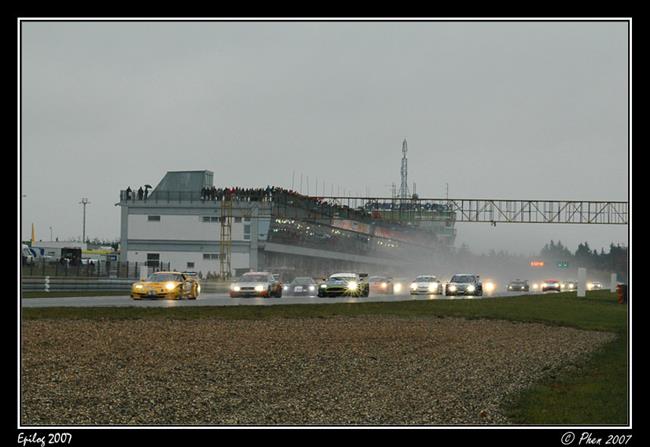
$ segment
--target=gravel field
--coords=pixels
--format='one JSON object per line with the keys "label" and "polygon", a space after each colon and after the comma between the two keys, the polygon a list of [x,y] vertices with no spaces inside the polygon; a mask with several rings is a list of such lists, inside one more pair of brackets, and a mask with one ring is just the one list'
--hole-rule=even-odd
{"label": "gravel field", "polygon": [[499,410],[505,399],[547,374],[564,369],[615,337],[611,334],[535,324],[449,318],[341,317],[324,319],[215,320],[147,320],[99,321],[77,320],[31,320],[22,322],[22,425],[250,425],[402,425],[509,424]]}

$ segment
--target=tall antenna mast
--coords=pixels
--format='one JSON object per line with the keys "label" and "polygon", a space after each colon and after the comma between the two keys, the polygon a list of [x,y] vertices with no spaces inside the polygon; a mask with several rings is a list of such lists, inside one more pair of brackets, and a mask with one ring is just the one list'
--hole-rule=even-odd
{"label": "tall antenna mast", "polygon": [[401,167],[400,171],[401,175],[401,183],[399,195],[401,199],[408,199],[409,195],[408,187],[407,172],[408,169],[407,164],[407,151],[408,151],[406,138],[403,140],[402,151],[403,155],[401,163]]}

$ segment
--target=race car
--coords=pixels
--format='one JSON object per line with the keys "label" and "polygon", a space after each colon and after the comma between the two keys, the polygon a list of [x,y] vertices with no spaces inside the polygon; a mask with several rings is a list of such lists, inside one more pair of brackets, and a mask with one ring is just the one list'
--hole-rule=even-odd
{"label": "race car", "polygon": [[318,292],[318,297],[349,296],[360,296],[367,297],[369,296],[370,288],[368,281],[368,275],[363,273],[337,273],[331,275],[325,282],[319,285]]}
{"label": "race car", "polygon": [[527,280],[515,279],[516,280],[510,282],[507,287],[507,291],[510,292],[516,291],[527,292],[529,291],[529,285]]}
{"label": "race car", "polygon": [[370,276],[369,279],[369,283],[370,291],[374,293],[387,294],[394,294],[394,285],[392,281],[392,278],[383,276]]}
{"label": "race car", "polygon": [[591,281],[593,282],[589,282],[585,285],[587,286],[587,290],[599,290],[603,289],[603,286],[601,282],[597,281]]}
{"label": "race car", "polygon": [[561,289],[565,291],[576,291],[578,287],[578,285],[577,281],[571,280],[561,283]]}
{"label": "race car", "polygon": [[399,295],[408,293],[409,289],[409,285],[411,282],[409,278],[393,278],[393,287],[394,293],[395,295]]}
{"label": "race car", "polygon": [[277,277],[268,272],[249,272],[244,274],[236,281],[231,284],[229,293],[231,298],[242,297],[273,297],[282,298],[283,286]]}
{"label": "race car", "polygon": [[561,290],[561,286],[559,281],[554,279],[546,279],[541,285],[541,290],[542,292],[551,291],[555,291],[560,292]]}
{"label": "race car", "polygon": [[484,293],[488,295],[492,295],[496,290],[496,283],[494,280],[490,279],[485,279],[487,280],[482,281],[482,288]]}
{"label": "race car", "polygon": [[464,295],[479,296],[483,296],[483,287],[479,275],[471,274],[454,274],[445,287],[445,295],[448,296]]}
{"label": "race car", "polygon": [[316,296],[317,292],[317,284],[312,277],[297,277],[290,282],[291,283],[283,285],[283,294],[291,296]]}
{"label": "race car", "polygon": [[194,276],[186,273],[174,272],[155,272],[148,276],[145,280],[136,282],[132,284],[130,297],[136,300],[144,298],[159,298],[174,299],[178,300],[183,298],[194,299],[198,298],[201,288],[198,279]]}
{"label": "race car", "polygon": [[427,295],[438,294],[443,294],[443,286],[441,281],[437,279],[437,277],[433,275],[418,275],[415,279],[410,285],[410,295],[418,295],[423,294]]}

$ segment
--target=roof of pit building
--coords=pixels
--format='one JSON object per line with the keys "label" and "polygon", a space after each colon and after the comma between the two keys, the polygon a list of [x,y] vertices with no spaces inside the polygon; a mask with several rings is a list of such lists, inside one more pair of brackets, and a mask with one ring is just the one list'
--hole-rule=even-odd
{"label": "roof of pit building", "polygon": [[195,194],[194,199],[200,199],[201,188],[212,187],[214,175],[212,171],[206,170],[198,171],[168,171],[163,178],[155,188],[150,195],[150,199],[167,198],[167,193],[173,192],[175,193],[179,192]]}

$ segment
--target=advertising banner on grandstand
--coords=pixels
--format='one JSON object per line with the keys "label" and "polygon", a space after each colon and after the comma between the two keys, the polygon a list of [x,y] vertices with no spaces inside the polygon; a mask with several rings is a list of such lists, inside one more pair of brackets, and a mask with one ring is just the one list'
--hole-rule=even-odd
{"label": "advertising banner on grandstand", "polygon": [[368,224],[362,223],[356,221],[345,219],[333,219],[332,224],[334,227],[346,230],[358,232],[366,234],[370,234],[370,227]]}

